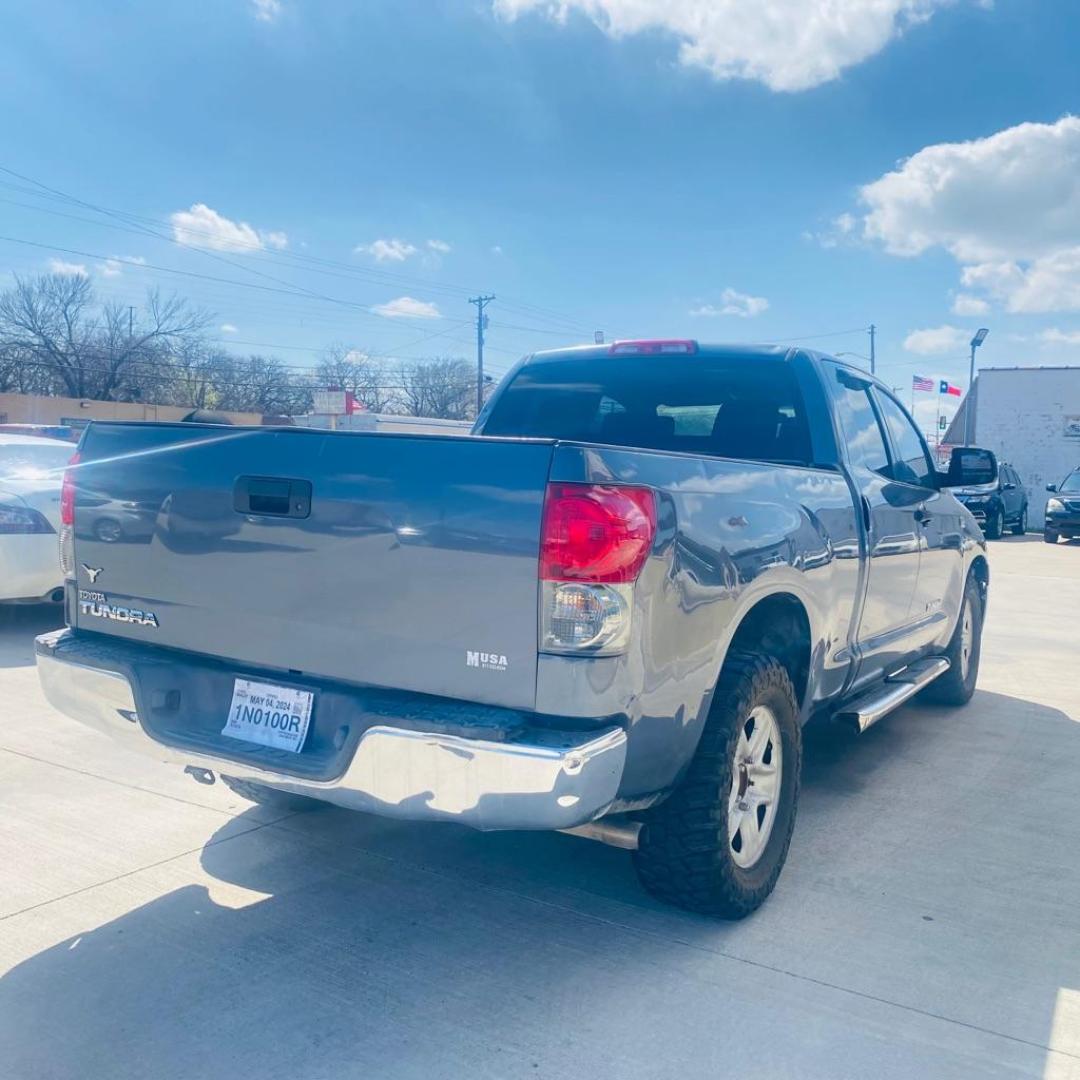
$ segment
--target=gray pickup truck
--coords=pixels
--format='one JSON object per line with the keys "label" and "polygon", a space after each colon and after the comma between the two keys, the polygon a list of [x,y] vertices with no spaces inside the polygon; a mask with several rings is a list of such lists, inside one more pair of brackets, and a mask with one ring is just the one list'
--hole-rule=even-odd
{"label": "gray pickup truck", "polygon": [[480,829],[567,830],[631,849],[642,884],[660,898],[706,914],[739,918],[758,907],[776,884],[792,837],[799,789],[802,724],[820,717],[861,731],[921,690],[944,704],[963,705],[974,692],[989,577],[984,536],[949,488],[993,482],[998,463],[988,450],[958,449],[942,474],[902,404],[866,372],[804,349],[699,346],[695,341],[637,341],[529,355],[503,379],[469,436],[399,435],[155,423],[92,423],[63,484],[61,545],[68,629],[39,637],[36,657],[45,694],[59,710],[114,737],[259,802],[306,805],[313,799],[389,816],[457,821]]}

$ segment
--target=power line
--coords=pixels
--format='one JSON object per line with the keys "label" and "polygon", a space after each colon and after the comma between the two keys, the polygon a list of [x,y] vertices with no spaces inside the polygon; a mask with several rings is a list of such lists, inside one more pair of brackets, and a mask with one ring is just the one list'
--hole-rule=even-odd
{"label": "power line", "polygon": [[[181,243],[173,237],[158,232],[159,222],[155,219],[99,205],[61,191],[7,167],[0,165],[0,171],[34,186],[30,189],[1,180],[2,185],[38,198],[45,198],[81,207],[126,223],[130,228],[119,225],[105,225],[123,231],[152,236],[178,246],[185,247],[252,273],[259,273],[200,247]],[[420,284],[427,289],[466,297],[470,290],[462,287],[429,281],[387,271],[360,267],[334,260],[287,251],[259,248],[247,254],[265,261],[281,260],[303,264],[309,268],[318,266],[339,268],[351,275],[366,277],[387,284],[400,283],[404,286]],[[573,317],[533,304],[506,298],[505,306],[529,312],[542,321],[562,323],[584,333],[592,332]],[[188,226],[185,231],[208,240],[214,238],[212,233]],[[41,212],[73,217],[44,207],[27,207]],[[73,218],[91,224],[106,224],[82,218]]]}

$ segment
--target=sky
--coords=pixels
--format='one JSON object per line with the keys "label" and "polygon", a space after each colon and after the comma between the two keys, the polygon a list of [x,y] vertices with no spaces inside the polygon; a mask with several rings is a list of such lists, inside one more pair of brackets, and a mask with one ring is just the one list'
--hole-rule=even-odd
{"label": "sky", "polygon": [[[1079,5],[1072,0],[430,0],[196,0],[171,4],[8,0],[0,41],[0,288],[22,273],[88,274],[99,296],[137,305],[150,287],[179,292],[215,312],[214,336],[229,351],[266,353],[303,367],[334,341],[392,363],[435,355],[476,356],[471,296],[490,294],[486,365],[498,377],[521,353],[583,341],[632,337],[692,337],[704,341],[788,341],[865,358],[874,323],[879,374],[910,403],[913,374],[968,386],[968,342],[976,327],[989,327],[980,366],[1080,364],[1080,124]],[[915,394],[919,423],[932,427],[939,395]]]}

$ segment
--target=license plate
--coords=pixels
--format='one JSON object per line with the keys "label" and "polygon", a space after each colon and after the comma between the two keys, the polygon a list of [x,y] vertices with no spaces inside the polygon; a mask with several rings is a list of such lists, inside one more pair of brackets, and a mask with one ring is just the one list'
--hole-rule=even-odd
{"label": "license plate", "polygon": [[298,753],[303,746],[310,720],[313,702],[313,692],[236,678],[228,718],[222,731],[223,735],[249,742]]}

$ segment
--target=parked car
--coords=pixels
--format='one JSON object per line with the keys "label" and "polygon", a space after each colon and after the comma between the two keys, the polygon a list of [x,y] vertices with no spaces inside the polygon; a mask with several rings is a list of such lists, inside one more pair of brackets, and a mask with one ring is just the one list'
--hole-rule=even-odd
{"label": "parked car", "polygon": [[63,473],[75,449],[71,443],[35,436],[0,433],[0,601],[57,602],[63,599],[63,576],[57,561],[57,531],[60,521],[60,496]]}
{"label": "parked car", "polygon": [[40,437],[77,443],[80,433],[77,429],[67,425],[53,425],[21,423],[1,423],[0,428],[0,434],[13,434]]}
{"label": "parked car", "polygon": [[1014,468],[1003,461],[999,466],[999,474],[996,483],[974,487],[958,489],[955,493],[958,500],[965,504],[982,527],[987,539],[1000,539],[1006,527],[1010,527],[1014,535],[1022,535],[1027,531],[1028,511],[1028,496],[1025,488]]}
{"label": "parked car", "polygon": [[1068,539],[1080,537],[1080,466],[1068,474],[1060,485],[1048,484],[1046,490],[1056,496],[1048,500],[1045,511],[1044,536],[1045,542],[1056,544],[1061,537]]}
{"label": "parked car", "polygon": [[[972,515],[948,489],[994,484],[998,467],[992,452],[959,447],[942,475],[909,414],[883,383],[830,357],[795,349],[705,347],[691,341],[640,341],[533,354],[508,374],[468,437],[242,428],[222,439],[219,428],[157,423],[92,423],[65,484],[68,629],[37,638],[42,687],[55,707],[133,747],[189,766],[202,782],[221,781],[253,802],[288,805],[311,798],[394,817],[455,820],[481,829],[563,829],[631,849],[641,881],[659,898],[714,916],[741,917],[761,904],[777,882],[795,825],[803,722],[820,717],[862,731],[921,690],[954,707],[969,701],[976,683],[989,579],[985,540]],[[100,498],[158,504],[151,543],[119,545],[97,535],[91,510]],[[199,505],[199,518],[172,508]]]}

